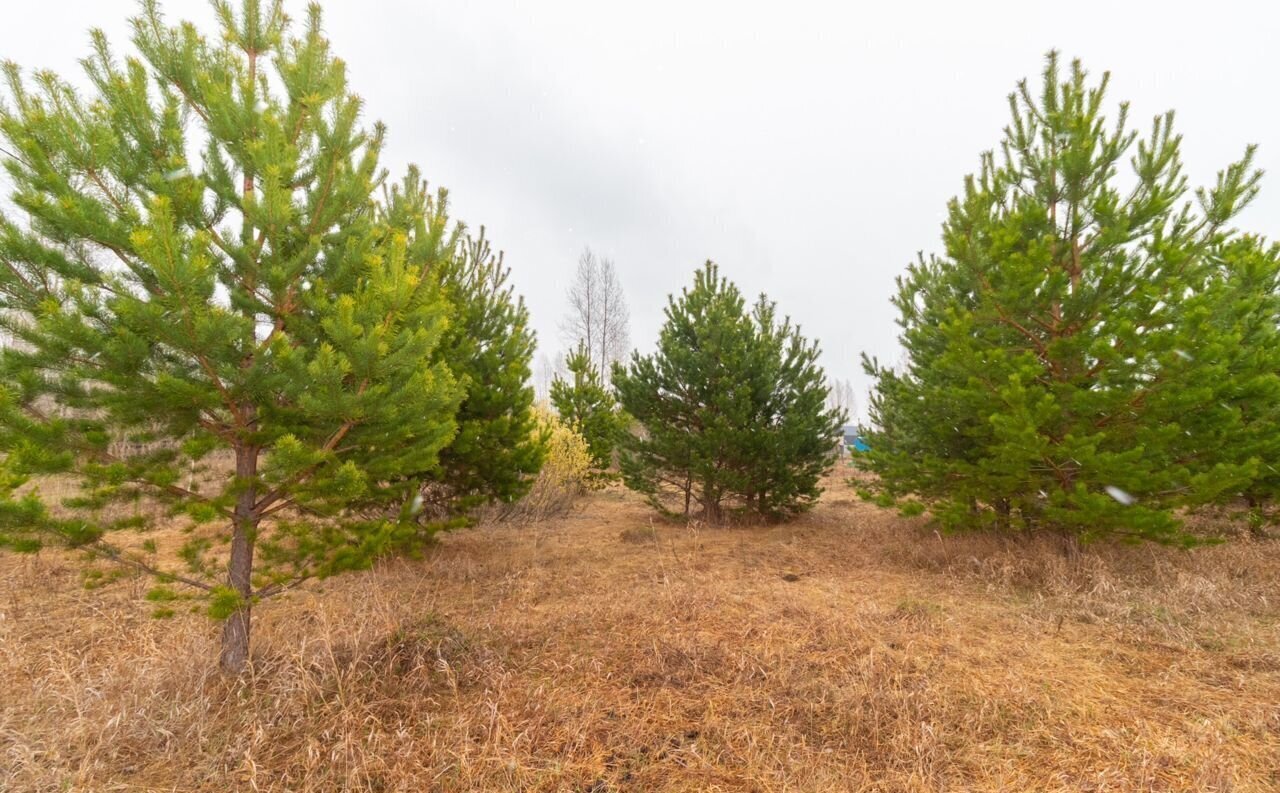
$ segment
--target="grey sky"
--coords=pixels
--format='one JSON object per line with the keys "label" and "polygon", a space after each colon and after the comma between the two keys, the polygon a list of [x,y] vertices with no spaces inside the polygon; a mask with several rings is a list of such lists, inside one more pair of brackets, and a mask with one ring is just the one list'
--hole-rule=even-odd
{"label": "grey sky", "polygon": [[[1240,226],[1274,238],[1280,235],[1280,105],[1273,86],[1280,73],[1280,10],[1271,2],[1036,2],[768,3],[648,0],[644,3],[378,0],[327,0],[326,27],[371,118],[387,121],[391,134],[385,163],[395,175],[413,160],[434,183],[450,187],[455,215],[472,225],[484,224],[512,267],[517,288],[527,297],[544,350],[557,351],[567,279],[584,244],[616,261],[630,299],[634,344],[651,347],[668,293],[683,287],[701,261],[711,257],[749,294],[766,292],[823,345],[829,374],[865,385],[857,360],[861,350],[896,358],[892,281],[918,250],[937,250],[942,210],[982,151],[996,145],[1007,116],[1006,96],[1020,77],[1037,75],[1050,47],[1082,59],[1092,72],[1113,71],[1112,99],[1131,99],[1132,118],[1145,129],[1152,115],[1175,108],[1192,185],[1207,182],[1251,141],[1261,144],[1258,163],[1271,173]],[[74,61],[87,52],[87,29],[99,25],[123,48],[133,0],[6,1],[0,28],[0,57],[80,77]],[[166,15],[204,23],[212,19],[204,0],[168,0]],[[304,3],[293,0],[286,5],[296,19]]]}

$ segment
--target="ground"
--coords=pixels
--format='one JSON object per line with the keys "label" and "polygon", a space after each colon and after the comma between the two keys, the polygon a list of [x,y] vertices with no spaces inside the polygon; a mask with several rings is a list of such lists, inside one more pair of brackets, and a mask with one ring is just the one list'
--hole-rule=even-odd
{"label": "ground", "polygon": [[143,579],[104,577],[87,590],[78,560],[62,553],[0,559],[0,789],[112,791],[230,790],[489,791],[1266,791],[1280,789],[1280,545],[1247,539],[1188,552],[1162,548],[1095,545],[1069,557],[1058,543],[939,535],[924,518],[908,519],[859,500],[848,485],[836,479],[814,511],[787,526],[718,528],[664,524],[635,497],[618,489],[592,494],[565,518],[527,526],[493,525],[451,533],[422,560],[391,563],[296,590],[255,609],[254,671],[242,681],[226,680],[213,669],[218,627],[200,613],[156,619]]}

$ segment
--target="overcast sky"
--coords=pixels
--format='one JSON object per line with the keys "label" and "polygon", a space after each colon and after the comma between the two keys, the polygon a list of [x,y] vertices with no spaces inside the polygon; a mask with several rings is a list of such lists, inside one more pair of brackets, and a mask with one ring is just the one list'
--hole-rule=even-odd
{"label": "overcast sky", "polygon": [[[865,350],[893,361],[897,356],[892,280],[919,251],[937,251],[943,209],[983,150],[996,146],[1008,114],[1006,96],[1019,78],[1038,75],[1050,47],[1082,59],[1091,72],[1113,71],[1112,98],[1132,101],[1131,116],[1145,130],[1152,115],[1175,108],[1192,185],[1207,182],[1251,142],[1260,143],[1259,164],[1269,172],[1260,198],[1239,222],[1243,228],[1280,238],[1280,12],[1272,2],[990,2],[773,3],[644,0],[635,3],[459,0],[327,0],[326,27],[371,118],[385,120],[391,133],[384,163],[396,174],[415,161],[435,184],[450,188],[455,215],[473,226],[484,224],[507,256],[518,289],[529,302],[543,351],[557,352],[568,278],[584,245],[616,261],[631,305],[633,343],[647,350],[656,336],[667,294],[686,285],[701,262],[710,257],[750,296],[765,291],[823,345],[828,373],[865,387],[857,356]],[[87,53],[89,27],[101,27],[123,48],[133,0],[6,0],[0,23],[0,57],[80,79],[76,59]],[[206,23],[213,17],[203,0],[168,0],[166,15]],[[305,5],[295,0],[285,5],[296,19]]]}

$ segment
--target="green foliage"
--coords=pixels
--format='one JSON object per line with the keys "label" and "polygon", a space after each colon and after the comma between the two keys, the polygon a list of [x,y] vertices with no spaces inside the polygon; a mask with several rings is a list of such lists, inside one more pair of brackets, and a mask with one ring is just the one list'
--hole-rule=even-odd
{"label": "green foliage", "polygon": [[152,602],[167,602],[179,599],[181,597],[176,591],[169,587],[165,586],[157,586],[148,591],[145,596],[146,600]]}
{"label": "green foliage", "polygon": [[1213,390],[1204,409],[1209,420],[1187,420],[1188,446],[1198,456],[1252,469],[1253,477],[1238,490],[1248,504],[1250,526],[1261,534],[1275,520],[1274,507],[1280,492],[1280,363],[1280,246],[1267,244],[1255,237],[1246,236],[1226,241],[1216,249],[1212,258],[1214,272],[1207,287],[1190,300],[1205,316],[1209,328],[1196,351],[1197,366],[1203,370],[1205,383]]}
{"label": "green foliage", "polygon": [[129,571],[123,568],[114,568],[109,571],[90,567],[82,570],[82,585],[87,590],[95,590],[122,579],[129,575]]}
{"label": "green foliage", "polygon": [[905,517],[915,517],[924,513],[926,508],[924,504],[918,501],[911,500],[903,502],[899,506],[899,514]]}
{"label": "green foliage", "polygon": [[39,531],[53,524],[42,501],[33,492],[19,498],[14,498],[14,490],[26,480],[22,477],[0,478],[0,526],[0,548],[19,553],[35,553],[44,546]]}
{"label": "green foliage", "polygon": [[457,434],[441,452],[438,464],[405,475],[423,484],[421,491],[435,509],[421,513],[422,519],[462,514],[488,501],[511,502],[526,493],[545,456],[545,438],[535,431],[537,424],[533,414],[534,390],[530,384],[531,362],[536,343],[524,301],[514,293],[501,253],[494,254],[482,228],[475,238],[462,238],[460,228],[450,231],[432,220],[440,215],[436,208],[445,206],[447,194],[442,190],[433,197],[415,169],[386,193],[381,210],[386,225],[406,235],[412,257],[429,263],[430,279],[452,308],[451,318],[432,359],[449,368],[464,390],[457,416]]}
{"label": "green foliage", "polygon": [[[963,195],[951,201],[943,230],[945,256],[919,260],[900,281],[896,303],[908,365],[896,371],[865,361],[877,383],[871,404],[872,452],[857,459],[875,472],[886,495],[916,494],[946,527],[1058,531],[1086,538],[1105,535],[1183,544],[1189,541],[1173,512],[1177,507],[1221,498],[1251,481],[1258,462],[1249,453],[1231,457],[1214,453],[1209,442],[1240,420],[1217,404],[1235,385],[1229,348],[1240,334],[1236,319],[1219,317],[1213,303],[1232,280],[1219,277],[1218,261],[1233,254],[1228,223],[1255,194],[1259,175],[1251,169],[1252,148],[1190,204],[1171,113],[1156,118],[1146,139],[1126,129],[1126,104],[1111,123],[1103,115],[1107,76],[1091,87],[1077,62],[1061,80],[1058,57],[1050,53],[1038,98],[1024,82],[1010,98],[1012,117],[998,154],[983,154],[980,174],[966,178]],[[1127,159],[1134,172],[1123,180],[1118,172]]]}
{"label": "green foliage", "polygon": [[624,481],[663,512],[691,515],[694,507],[709,521],[722,520],[730,510],[776,518],[791,515],[809,506],[819,494],[818,478],[833,466],[844,410],[826,408],[827,389],[821,368],[817,366],[818,346],[808,343],[788,319],[778,320],[774,305],[762,297],[749,312],[738,289],[721,277],[710,261],[696,275],[693,287],[670,299],[655,354],[644,356],[634,353],[628,366],[614,365],[613,381],[621,407],[639,423],[639,430],[623,437],[621,463]]}
{"label": "green foliage", "polygon": [[613,464],[614,450],[626,429],[628,421],[610,391],[606,388],[585,344],[581,345],[564,360],[572,380],[566,380],[557,376],[550,386],[550,400],[561,420],[585,439],[589,448],[593,467],[597,473],[608,471]]}
{"label": "green foliage", "polygon": [[437,272],[443,291],[456,311],[439,349],[439,357],[467,389],[458,414],[458,435],[442,452],[439,476],[428,479],[451,504],[450,511],[457,512],[487,501],[511,502],[523,496],[529,489],[546,456],[546,438],[539,428],[533,409],[535,394],[531,383],[531,364],[536,344],[524,300],[514,295],[501,254],[492,255],[482,227],[477,238],[468,240],[458,256],[453,257]]}
{"label": "green foliage", "polygon": [[542,405],[533,411],[538,422],[537,435],[547,448],[546,459],[532,487],[519,501],[499,507],[489,513],[493,519],[507,522],[530,523],[562,515],[568,512],[587,487],[596,483],[597,479],[592,470],[592,460],[586,440],[558,416]]}
{"label": "green foliage", "polygon": [[[303,579],[366,566],[385,553],[413,553],[449,520],[404,508],[436,485],[450,514],[488,498],[511,499],[523,492],[542,459],[527,384],[533,341],[526,310],[507,284],[507,270],[481,237],[471,242],[448,217],[444,192],[430,194],[415,170],[392,191],[378,163],[385,129],[361,124],[361,102],[347,87],[345,65],[330,53],[316,5],[294,35],[279,3],[217,4],[221,31],[204,36],[191,25],[169,26],[150,0],[132,24],[135,54],[121,59],[95,31],[85,96],[50,72],[27,79],[10,63],[0,120],[13,208],[0,217],[0,325],[17,340],[0,355],[0,452],[5,456],[0,505],[0,546],[23,549],[52,537],[207,591],[221,615],[236,611],[239,648],[224,664],[242,665],[247,643],[248,604]],[[108,506],[155,499],[195,525],[180,554],[186,569],[162,570],[110,543],[110,531],[147,528],[150,518],[112,523]],[[13,496],[22,480],[56,472],[77,481],[80,491],[61,505],[76,517],[54,520],[36,496]],[[215,582],[225,568],[234,600]]]}
{"label": "green foliage", "polygon": [[209,593],[207,612],[212,619],[224,620],[241,609],[245,604],[244,599],[236,589],[229,586],[219,586],[213,588]]}

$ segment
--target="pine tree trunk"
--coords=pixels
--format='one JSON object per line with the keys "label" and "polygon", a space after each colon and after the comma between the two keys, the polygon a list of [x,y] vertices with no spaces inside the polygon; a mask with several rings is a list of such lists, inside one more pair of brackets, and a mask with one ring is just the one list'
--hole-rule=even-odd
{"label": "pine tree trunk", "polygon": [[999,531],[1007,531],[1010,527],[1011,504],[1007,498],[997,499],[995,504],[996,520],[996,526]]}
{"label": "pine tree trunk", "polygon": [[721,495],[718,489],[705,488],[703,495],[703,521],[709,525],[720,525],[722,516],[721,505]]}
{"label": "pine tree trunk", "polygon": [[[225,673],[240,674],[247,663],[249,651],[254,543],[256,539],[256,521],[254,517],[256,494],[253,483],[257,476],[258,448],[238,440],[235,448],[237,485],[240,489],[234,511],[232,540],[228,568],[228,584],[239,595],[239,606],[224,622],[219,664]],[[249,92],[257,91],[257,41],[247,48]],[[243,196],[246,205],[255,190],[255,175],[251,168],[246,167],[243,173]],[[253,240],[254,229],[249,215],[244,214],[242,220],[242,239],[247,244]],[[250,424],[253,419],[253,408],[246,406],[244,413]],[[241,367],[246,368],[252,363],[252,353],[247,353]],[[250,292],[254,287],[254,277],[250,273],[246,287]]]}
{"label": "pine tree trunk", "polygon": [[235,674],[242,672],[248,660],[250,632],[253,560],[256,520],[253,513],[257,490],[251,484],[255,478],[258,460],[258,449],[250,446],[236,448],[236,475],[243,485],[235,506],[231,547],[228,569],[228,583],[239,595],[240,607],[229,616],[224,623],[220,656],[220,665],[224,672]]}
{"label": "pine tree trunk", "polygon": [[1248,522],[1251,533],[1259,539],[1270,539],[1269,533],[1265,530],[1266,516],[1262,500],[1252,493],[1244,493],[1244,500],[1248,509],[1249,518]]}
{"label": "pine tree trunk", "polygon": [[1081,546],[1079,536],[1073,532],[1068,531],[1064,531],[1061,536],[1063,545],[1063,554],[1066,559],[1073,563],[1079,560],[1081,553]]}

